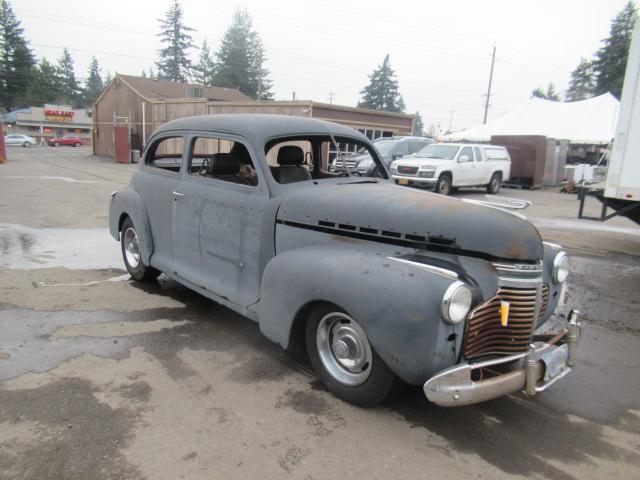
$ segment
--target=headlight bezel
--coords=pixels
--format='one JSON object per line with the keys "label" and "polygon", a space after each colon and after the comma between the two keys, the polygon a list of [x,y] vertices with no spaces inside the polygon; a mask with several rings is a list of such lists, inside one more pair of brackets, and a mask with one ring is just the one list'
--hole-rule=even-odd
{"label": "headlight bezel", "polygon": [[563,284],[566,280],[570,272],[569,258],[568,254],[564,251],[560,251],[554,258],[553,262],[552,273],[552,277],[553,281],[557,284]]}
{"label": "headlight bezel", "polygon": [[[452,325],[457,325],[464,321],[467,317],[471,309],[473,298],[473,293],[470,287],[465,283],[461,281],[455,281],[446,290],[442,300],[441,311],[442,316],[445,322]],[[460,308],[460,305],[455,305],[456,301],[465,300],[466,305],[462,306],[463,310],[456,312],[452,312],[452,307],[456,308]],[[459,297],[460,295],[469,297],[466,299]],[[465,312],[463,314],[459,312]]]}

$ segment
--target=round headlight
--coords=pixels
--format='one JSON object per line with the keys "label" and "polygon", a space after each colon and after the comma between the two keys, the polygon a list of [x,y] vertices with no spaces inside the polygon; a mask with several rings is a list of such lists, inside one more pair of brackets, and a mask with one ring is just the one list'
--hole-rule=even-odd
{"label": "round headlight", "polygon": [[553,263],[553,269],[552,273],[553,279],[556,283],[563,283],[566,279],[569,273],[569,259],[568,255],[564,252],[559,252],[556,256]]}
{"label": "round headlight", "polygon": [[445,292],[442,304],[442,315],[445,321],[452,324],[456,324],[464,320],[467,316],[471,307],[472,301],[472,293],[470,288],[465,284],[459,281],[457,281],[450,285],[446,292]]}

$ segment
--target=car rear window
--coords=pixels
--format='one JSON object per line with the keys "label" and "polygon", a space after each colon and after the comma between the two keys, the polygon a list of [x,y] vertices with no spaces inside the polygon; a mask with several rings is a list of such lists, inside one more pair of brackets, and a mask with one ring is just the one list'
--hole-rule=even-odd
{"label": "car rear window", "polygon": [[509,158],[506,149],[500,148],[484,148],[487,160],[509,160]]}

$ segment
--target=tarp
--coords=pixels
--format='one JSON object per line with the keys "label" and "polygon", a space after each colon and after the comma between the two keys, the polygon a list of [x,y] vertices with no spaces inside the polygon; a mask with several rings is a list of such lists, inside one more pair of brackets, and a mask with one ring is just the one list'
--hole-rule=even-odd
{"label": "tarp", "polygon": [[619,102],[610,92],[602,95],[585,100],[572,102],[556,102],[538,98],[532,98],[516,109],[486,124],[450,134],[442,138],[447,141],[467,141],[478,142],[489,141],[492,135],[540,135],[559,140],[567,140],[571,143],[578,144],[609,144],[614,137],[619,105]]}

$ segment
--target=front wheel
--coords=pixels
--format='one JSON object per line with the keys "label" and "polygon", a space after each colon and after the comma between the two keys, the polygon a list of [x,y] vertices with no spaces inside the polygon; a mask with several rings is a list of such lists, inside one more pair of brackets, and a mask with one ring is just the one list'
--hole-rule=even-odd
{"label": "front wheel", "polygon": [[139,281],[148,281],[153,280],[158,277],[161,272],[154,268],[143,263],[140,252],[138,236],[134,225],[130,218],[126,218],[122,226],[121,243],[121,249],[126,269],[132,278]]}
{"label": "front wheel", "polygon": [[496,172],[492,176],[488,185],[487,186],[487,192],[493,194],[497,194],[500,189],[501,185],[501,174]]}
{"label": "front wheel", "polygon": [[323,383],[336,395],[346,401],[361,406],[371,406],[382,402],[387,396],[393,385],[394,375],[371,346],[364,331],[357,321],[337,307],[327,304],[313,310],[308,320],[305,333],[307,350],[313,367]]}
{"label": "front wheel", "polygon": [[80,143],[78,142],[76,142],[72,145],[75,147],[79,147],[80,145]]}
{"label": "front wheel", "polygon": [[60,143],[58,142],[54,142],[53,146],[55,147],[59,147],[60,145]]}
{"label": "front wheel", "polygon": [[450,195],[452,188],[452,181],[451,177],[447,174],[441,174],[436,185],[436,192],[443,195]]}
{"label": "front wheel", "polygon": [[26,147],[30,147],[32,145],[28,142],[24,142],[22,146],[26,148]]}

